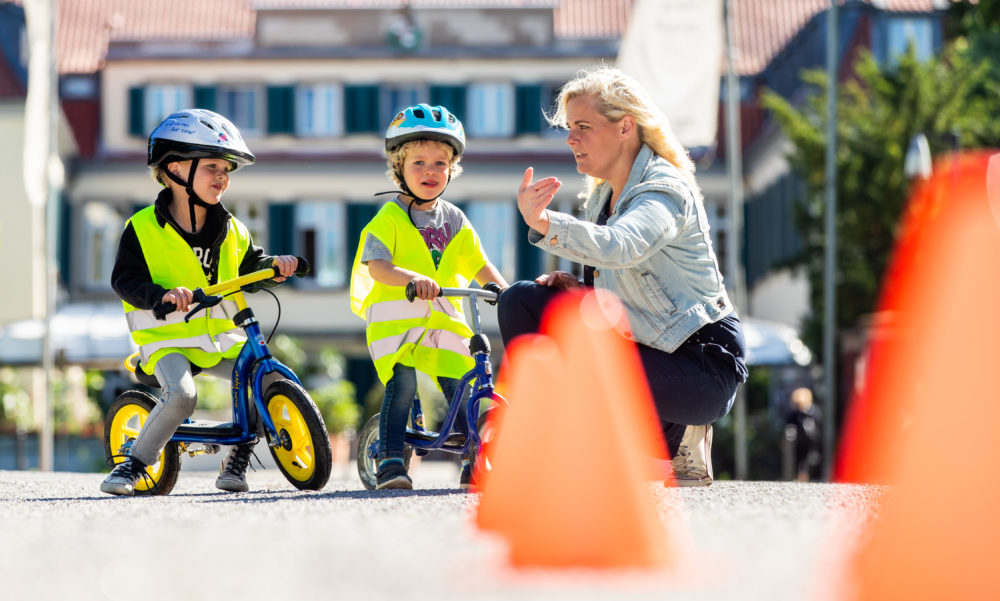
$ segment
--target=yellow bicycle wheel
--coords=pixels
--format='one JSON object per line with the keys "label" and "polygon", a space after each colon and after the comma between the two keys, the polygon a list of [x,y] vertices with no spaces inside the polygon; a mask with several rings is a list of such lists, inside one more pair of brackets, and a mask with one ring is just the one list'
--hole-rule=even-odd
{"label": "yellow bicycle wheel", "polygon": [[328,434],[321,415],[312,400],[304,389],[289,380],[279,380],[272,383],[265,392],[265,405],[278,434],[279,445],[268,447],[280,470],[295,487],[305,490],[319,490],[327,483],[332,469],[332,453]]}
{"label": "yellow bicycle wheel", "polygon": [[[144,392],[137,390],[128,390],[117,397],[106,415],[104,442],[106,457],[116,464],[123,461],[157,402],[155,398]],[[142,478],[135,484],[134,495],[164,495],[169,493],[176,483],[180,468],[179,452],[175,443],[167,443],[156,461],[145,469],[149,478]]]}

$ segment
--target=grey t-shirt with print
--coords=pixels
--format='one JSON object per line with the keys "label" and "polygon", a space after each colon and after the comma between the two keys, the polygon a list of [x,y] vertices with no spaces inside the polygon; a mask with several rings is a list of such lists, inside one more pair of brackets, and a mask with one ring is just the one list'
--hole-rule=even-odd
{"label": "grey t-shirt with print", "polygon": [[[439,198],[434,209],[427,211],[422,211],[415,208],[410,212],[413,222],[422,235],[434,261],[435,267],[439,265],[442,254],[447,245],[462,227],[467,218],[461,210],[451,203]],[[374,236],[367,236],[361,258],[362,264],[374,260],[383,260],[392,261],[393,257],[389,248]],[[407,204],[397,197],[394,201],[403,211],[407,211]]]}

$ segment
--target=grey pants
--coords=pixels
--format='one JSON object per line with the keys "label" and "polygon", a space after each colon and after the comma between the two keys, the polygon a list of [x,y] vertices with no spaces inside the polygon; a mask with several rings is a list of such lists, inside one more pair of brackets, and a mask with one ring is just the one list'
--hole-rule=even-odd
{"label": "grey pants", "polygon": [[[185,356],[179,353],[171,353],[159,359],[154,367],[154,374],[161,387],[161,398],[148,417],[131,449],[131,456],[148,465],[155,462],[161,450],[181,424],[192,415],[197,403],[197,393],[189,361]],[[220,363],[210,368],[205,368],[199,373],[229,380],[235,363],[235,359],[223,359]],[[256,418],[255,408],[252,403],[249,409],[249,423],[257,423],[258,434],[263,435],[262,425]],[[265,388],[280,377],[276,372],[265,376],[264,381]]]}

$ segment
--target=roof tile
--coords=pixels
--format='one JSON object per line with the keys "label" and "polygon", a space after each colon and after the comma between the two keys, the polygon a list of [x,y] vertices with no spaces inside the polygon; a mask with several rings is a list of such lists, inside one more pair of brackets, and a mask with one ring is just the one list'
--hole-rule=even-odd
{"label": "roof tile", "polygon": [[[256,10],[367,8],[397,9],[407,4],[403,0],[59,0],[58,37],[59,72],[64,73],[93,73],[102,66],[110,41],[225,41],[251,38],[254,33]],[[736,72],[748,74],[760,72],[812,17],[828,8],[829,0],[731,0],[735,20]],[[625,32],[635,0],[410,0],[409,5],[418,8],[554,7],[555,36],[560,39],[616,39]],[[894,12],[927,12],[945,7],[948,0],[861,0],[883,10]]]}

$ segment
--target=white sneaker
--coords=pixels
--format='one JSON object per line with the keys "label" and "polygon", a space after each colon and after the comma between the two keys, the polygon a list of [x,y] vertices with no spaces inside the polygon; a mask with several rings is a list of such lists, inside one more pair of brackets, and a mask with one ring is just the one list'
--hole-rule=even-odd
{"label": "white sneaker", "polygon": [[[713,482],[713,472],[711,460],[711,448],[713,433],[711,424],[702,426],[687,426],[676,454],[672,459],[673,481],[677,486],[707,486]],[[666,479],[665,485],[670,485],[671,479]]]}
{"label": "white sneaker", "polygon": [[248,492],[249,488],[245,476],[255,443],[232,446],[222,466],[215,485],[218,489],[231,492]]}

